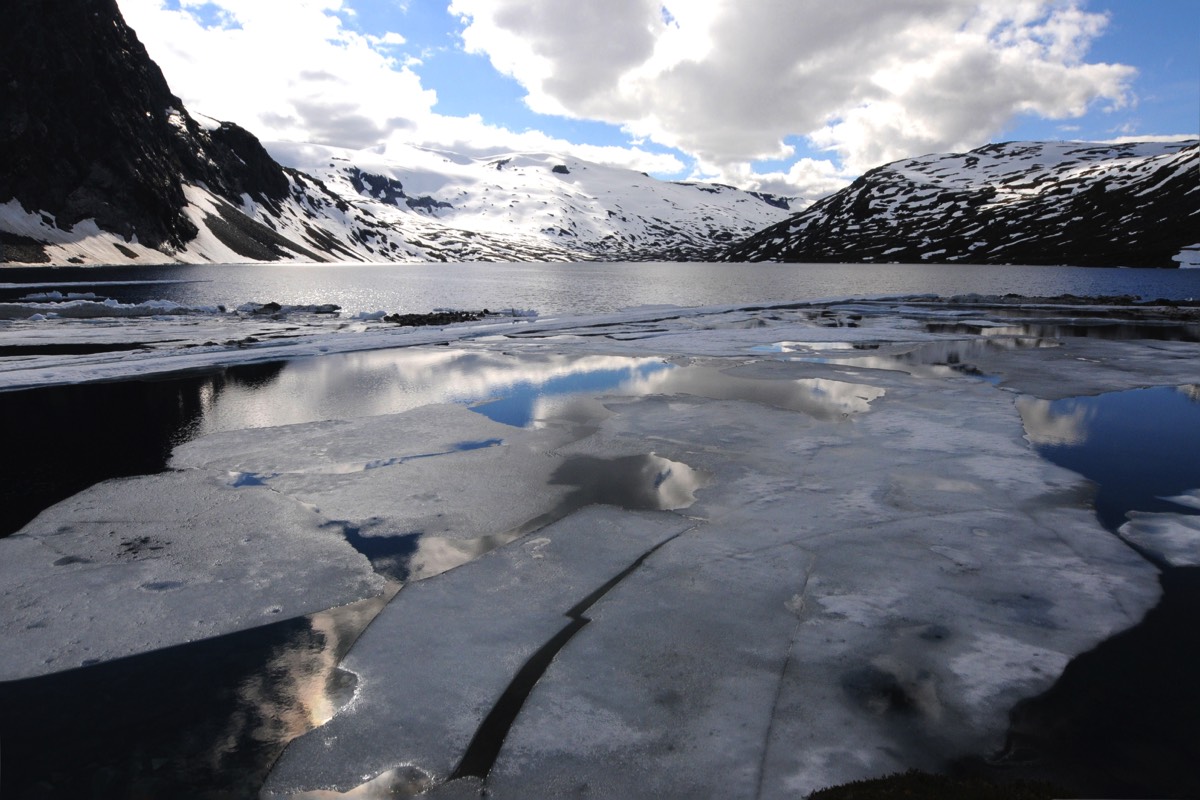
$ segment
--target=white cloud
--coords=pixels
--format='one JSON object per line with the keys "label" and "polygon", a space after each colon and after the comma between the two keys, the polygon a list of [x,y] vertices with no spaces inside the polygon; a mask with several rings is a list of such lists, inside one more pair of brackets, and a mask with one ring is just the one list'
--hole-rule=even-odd
{"label": "white cloud", "polygon": [[430,113],[437,95],[423,88],[417,75],[386,52],[404,38],[394,31],[368,37],[345,28],[340,15],[353,15],[344,0],[180,0],[180,10],[168,10],[162,0],[120,0],[121,11],[189,108],[220,119],[235,121],[265,139],[305,140],[351,147],[364,147],[379,142],[397,128],[411,128],[417,119]]}
{"label": "white cloud", "polygon": [[[608,0],[602,3],[553,0],[451,0],[448,10],[461,19],[463,48],[482,55],[525,88],[528,107],[543,113],[619,124],[633,140],[676,149],[693,163],[640,146],[583,146],[537,131],[511,131],[474,117],[449,117],[435,113],[436,94],[421,85],[418,59],[402,54],[406,30],[357,32],[353,0],[180,0],[172,11],[163,0],[118,0],[122,11],[190,109],[243,125],[263,138],[365,147],[400,141],[482,154],[514,149],[551,150],[658,173],[692,172],[749,188],[814,197],[840,187],[852,176],[885,161],[922,153],[980,146],[1024,114],[1067,122],[1098,106],[1119,108],[1131,103],[1132,67],[1086,62],[1088,45],[1105,29],[1106,17],[1080,9],[1078,0],[888,0],[884,2],[809,0]],[[830,160],[798,159],[788,137],[799,137],[830,153]],[[776,172],[756,172],[754,164],[766,160],[788,163]]]}
{"label": "white cloud", "polygon": [[786,171],[757,172],[752,169],[752,165],[746,162],[726,168],[720,176],[721,180],[747,189],[783,195],[796,195],[807,201],[812,201],[848,186],[854,176],[837,167],[830,160],[803,158],[794,161]]}
{"label": "white cloud", "polygon": [[240,124],[264,140],[312,142],[352,148],[380,146],[394,140],[482,156],[519,149],[571,153],[585,159],[651,172],[676,173],[686,168],[675,156],[652,153],[643,148],[581,145],[536,131],[516,132],[484,123],[478,116],[450,117],[433,112],[437,94],[424,88],[413,69],[420,61],[395,57],[394,49],[407,41],[402,32],[357,33],[342,22],[355,13],[347,0],[180,0],[178,10],[169,10],[163,0],[118,0],[123,14],[191,111]]}
{"label": "white cloud", "polygon": [[597,17],[594,4],[560,3],[553,0],[454,0],[450,9],[468,21],[463,40],[472,51],[487,54],[497,68],[517,79],[527,89],[530,108],[623,124],[635,134],[689,153],[721,174],[737,175],[746,161],[787,157],[786,136],[803,135],[838,155],[850,173],[915,153],[981,145],[1021,113],[1063,120],[1081,115],[1098,100],[1119,108],[1129,101],[1130,66],[1084,63],[1087,45],[1103,30],[1107,19],[1063,0],[891,0],[887,3],[811,0],[621,0],[620,9]]}
{"label": "white cloud", "polygon": [[416,131],[396,131],[387,143],[411,144],[434,149],[441,149],[477,157],[484,157],[513,152],[544,152],[570,155],[592,162],[613,165],[650,173],[675,174],[685,169],[686,165],[673,155],[651,152],[639,146],[625,147],[592,145],[575,143],[534,130],[515,132],[502,127],[487,124],[477,115],[458,117],[430,115]]}
{"label": "white cloud", "polygon": [[1102,144],[1123,144],[1141,142],[1159,142],[1166,143],[1192,141],[1197,140],[1198,137],[1194,134],[1136,134],[1138,135],[1121,136],[1111,139],[1101,141]]}

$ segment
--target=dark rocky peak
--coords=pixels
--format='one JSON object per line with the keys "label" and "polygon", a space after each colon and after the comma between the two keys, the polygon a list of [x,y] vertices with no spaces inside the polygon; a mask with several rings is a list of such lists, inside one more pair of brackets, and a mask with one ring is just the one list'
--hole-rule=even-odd
{"label": "dark rocky peak", "polygon": [[367,197],[379,200],[390,205],[399,205],[399,202],[407,198],[401,181],[385,176],[365,172],[357,167],[348,167],[347,172],[350,181],[356,192]]}
{"label": "dark rocky peak", "polygon": [[791,206],[791,199],[784,196],[764,192],[750,191],[749,194],[770,205],[785,210],[790,210]]}
{"label": "dark rocky peak", "polygon": [[6,163],[0,171],[0,202],[16,198],[27,208],[51,212],[61,228],[93,216],[100,226],[151,245],[181,245],[195,235],[195,228],[177,213],[185,201],[178,179],[179,165],[170,159],[174,134],[165,109],[182,107],[132,31],[123,23],[114,0],[8,0],[0,36],[0,152]]}
{"label": "dark rocky peak", "polygon": [[286,197],[288,182],[281,169],[251,134],[229,122],[205,129],[190,117],[132,30],[125,23],[114,0],[7,0],[0,35],[0,204],[16,198],[27,210],[49,212],[62,229],[92,217],[100,227],[156,248],[177,250],[198,233],[182,211],[186,203],[183,184],[202,182],[211,190],[239,203],[243,193],[266,203]]}
{"label": "dark rocky peak", "polygon": [[232,200],[246,194],[261,202],[280,201],[288,195],[289,183],[282,167],[270,156],[257,138],[252,133],[231,122],[222,122],[218,127],[202,132],[199,136],[211,161],[200,161],[195,150],[190,152],[194,158],[195,175],[210,174],[206,181],[212,189]]}

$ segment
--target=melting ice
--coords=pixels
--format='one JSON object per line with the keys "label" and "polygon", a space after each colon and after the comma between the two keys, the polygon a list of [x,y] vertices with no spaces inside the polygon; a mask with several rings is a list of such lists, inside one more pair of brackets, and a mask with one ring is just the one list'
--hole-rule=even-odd
{"label": "melting ice", "polygon": [[[1074,338],[1044,346],[979,346],[971,334],[929,331],[897,310],[855,310],[857,327],[827,328],[815,314],[779,309],[616,314],[609,322],[563,320],[433,347],[295,360],[249,384],[214,391],[162,474],[106,481],[49,508],[0,546],[0,582],[6,603],[4,668],[10,680],[103,661],[382,594],[399,577],[406,583],[341,661],[355,698],[289,746],[265,782],[266,798],[377,790],[487,791],[497,798],[588,793],[616,797],[797,797],[824,786],[916,767],[939,770],[955,757],[998,749],[1014,703],[1046,689],[1069,659],[1136,623],[1158,598],[1157,569],[1096,520],[1087,475],[1042,457],[1036,448],[1087,440],[1094,415],[1063,399],[1194,382],[1195,342]],[[849,342],[832,360],[796,360],[813,342]],[[941,356],[957,352],[1000,385],[973,379]],[[1185,512],[1197,485],[1162,490]],[[488,757],[464,767],[481,737],[488,740]],[[331,334],[297,348],[342,347]],[[917,354],[900,370],[892,355]]]}

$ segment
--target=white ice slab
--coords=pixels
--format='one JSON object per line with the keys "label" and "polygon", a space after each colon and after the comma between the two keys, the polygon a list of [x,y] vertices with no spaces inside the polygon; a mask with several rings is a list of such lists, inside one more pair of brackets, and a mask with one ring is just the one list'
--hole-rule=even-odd
{"label": "white ice slab", "polygon": [[487,782],[495,797],[754,797],[763,746],[772,725],[775,698],[797,620],[795,600],[802,592],[813,556],[776,530],[750,532],[733,525],[709,525],[670,542],[588,613],[592,621],[563,650],[521,713]]}
{"label": "white ice slab", "polygon": [[1011,398],[979,383],[961,383],[930,398],[931,385],[895,383],[869,414],[836,423],[723,401],[653,399],[615,403],[605,429],[654,431],[659,451],[713,471],[716,478],[688,513],[708,519],[704,526],[669,543],[597,605],[593,619],[561,653],[526,704],[487,784],[493,797],[570,796],[579,792],[625,797],[796,797],[828,785],[919,766],[937,770],[952,755],[989,752],[1002,744],[1008,709],[1020,698],[1048,688],[1068,659],[1135,621],[1157,598],[1153,569],[1100,527],[1069,491],[1080,479],[1040,460],[1024,441]]}
{"label": "white ice slab", "polygon": [[[986,351],[1004,389],[947,368],[899,370],[887,359],[817,365],[752,348],[779,342],[803,342],[812,349],[944,341],[913,318],[883,312],[858,320],[801,309],[688,309],[401,334],[359,322],[357,332],[310,331],[289,340],[190,354],[177,350],[3,368],[34,383],[137,374],[239,360],[449,341],[494,366],[514,351],[560,366],[562,355],[665,357],[717,382],[659,374],[648,396],[613,390],[584,400],[546,400],[536,410],[545,427],[518,431],[451,404],[456,398],[430,390],[400,414],[213,435],[182,448],[173,463],[188,473],[161,481],[203,482],[214,503],[199,517],[167,521],[178,530],[193,530],[206,517],[231,536],[249,518],[317,537],[322,518],[350,521],[370,536],[422,531],[420,558],[460,567],[406,587],[351,652],[345,665],[360,675],[359,695],[348,708],[289,748],[270,780],[270,795],[359,786],[393,769],[396,779],[439,782],[452,772],[481,721],[527,657],[569,622],[563,613],[660,542],[687,529],[635,569],[587,612],[591,620],[559,654],[526,702],[486,786],[496,799],[553,796],[581,789],[628,797],[799,797],[816,788],[999,747],[1013,702],[1048,688],[1068,659],[1137,622],[1159,597],[1156,570],[1093,519],[1086,481],[1037,457],[1022,425],[1041,410],[1006,387],[1047,399],[1104,390],[1195,381],[1195,343],[1073,340],[1055,348]],[[39,602],[64,601],[63,625],[81,628],[96,596],[116,610],[125,594],[147,594],[162,609],[177,577],[144,553],[97,552],[97,564],[45,566],[67,554],[49,530],[0,542],[0,580]],[[680,514],[588,508],[481,557],[480,532],[507,530],[555,509],[575,485],[555,480],[560,466],[648,453],[697,470],[696,503]],[[222,586],[238,608],[274,608],[287,550],[243,557],[248,573]],[[318,570],[298,592],[325,591],[331,566],[370,584],[364,561],[338,541],[326,559],[307,537],[296,569]],[[96,630],[114,642],[146,636],[118,615]],[[187,581],[201,581],[221,554],[198,554],[184,565]],[[1071,429],[1031,425],[1034,441],[1066,441]],[[1135,518],[1123,533],[1132,540],[1169,521]],[[41,636],[31,617],[8,625],[24,638]],[[4,594],[4,602],[26,615],[24,595]],[[1186,525],[1158,542],[1191,538],[1190,516]],[[119,575],[110,598],[103,588],[107,568]],[[57,628],[38,647],[68,640]],[[130,532],[158,520],[130,517]],[[448,796],[479,786],[434,787]],[[54,584],[55,569],[79,575]],[[67,596],[81,584],[84,601]]]}
{"label": "white ice slab", "polygon": [[297,502],[264,488],[232,489],[217,475],[196,471],[108,481],[49,508],[17,534],[0,541],[0,599],[6,611],[0,619],[0,635],[6,643],[0,656],[0,681],[48,673],[275,622],[378,594],[385,584],[343,537],[341,530]]}
{"label": "white ice slab", "polygon": [[1119,529],[1121,537],[1154,554],[1163,561],[1175,567],[1191,567],[1200,566],[1200,514],[1155,513],[1134,511],[1128,514],[1129,521]]}
{"label": "white ice slab", "polygon": [[[597,433],[561,448],[566,455],[604,453],[631,441],[713,476],[686,513],[695,526],[654,553],[587,611],[589,621],[557,656],[521,709],[485,785],[493,798],[573,795],[637,797],[795,797],[828,785],[916,766],[937,769],[950,757],[999,748],[1015,701],[1048,688],[1069,658],[1133,623],[1158,599],[1154,569],[1100,526],[1083,504],[1083,480],[1040,459],[1025,439],[1014,396],[982,382],[888,373],[861,413],[825,418],[744,398],[683,393],[609,398]],[[459,605],[507,577],[515,591],[537,598],[519,548],[567,539],[536,535],[437,578],[406,588],[347,659],[364,682],[405,688],[363,692],[354,706],[289,749],[270,785],[279,796],[303,789],[347,789],[404,764],[418,768],[436,784],[450,774],[495,698],[537,644],[561,629],[562,620],[498,605],[481,616]],[[784,386],[810,366],[790,363],[739,368],[739,378]],[[564,566],[594,569],[597,557],[563,549]],[[560,538],[583,514],[552,527]]]}
{"label": "white ice slab", "polygon": [[498,423],[459,405],[433,405],[398,414],[218,433],[206,436],[178,448],[171,463],[177,468],[194,467],[222,471],[231,484],[259,483],[307,505],[327,519],[353,524],[363,536],[423,535],[412,567],[424,575],[439,572],[472,554],[475,541],[484,549],[501,543],[500,538],[553,511],[571,489],[551,482],[563,459],[551,454],[576,435],[558,428],[520,429]]}

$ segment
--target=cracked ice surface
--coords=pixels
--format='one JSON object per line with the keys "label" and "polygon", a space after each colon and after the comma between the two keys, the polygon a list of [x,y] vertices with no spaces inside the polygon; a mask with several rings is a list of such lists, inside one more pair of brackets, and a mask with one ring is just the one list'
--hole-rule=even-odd
{"label": "cracked ice surface", "polygon": [[[280,796],[303,789],[329,786],[344,791],[361,783],[364,775],[375,775],[397,766],[397,757],[443,779],[453,770],[483,719],[516,670],[535,651],[570,622],[566,612],[650,548],[692,526],[686,519],[593,507],[542,530],[530,538],[491,553],[457,570],[406,586],[367,631],[342,666],[359,676],[358,700],[322,728],[292,744],[268,782],[266,796]],[[401,719],[395,719],[395,709],[405,709]]]}
{"label": "cracked ice surface", "polygon": [[[417,337],[367,330],[364,347],[451,340],[483,364],[525,359],[543,373],[551,358],[654,357],[672,366],[576,398],[536,402],[522,429],[488,419],[451,392],[422,395],[401,409],[382,406],[364,416],[214,432],[176,449],[174,473],[103,484],[45,512],[19,535],[0,542],[0,577],[26,594],[10,606],[59,626],[43,636],[32,617],[6,628],[35,649],[76,641],[74,658],[96,658],[87,627],[95,623],[79,610],[52,620],[58,601],[74,584],[53,569],[86,571],[110,566],[125,573],[93,603],[80,601],[113,642],[101,657],[162,645],[99,612],[202,582],[200,565],[243,563],[245,575],[222,586],[223,613],[254,625],[254,617],[299,591],[306,602],[334,604],[380,590],[368,563],[339,532],[353,529],[364,543],[411,538],[410,579],[354,646],[342,666],[358,675],[357,694],[328,724],[293,741],[269,778],[269,797],[336,788],[386,792],[391,779],[439,792],[478,792],[476,773],[461,769],[482,724],[510,691],[521,669],[563,631],[572,628],[511,719],[485,780],[490,796],[795,797],[828,785],[914,767],[938,769],[951,757],[996,750],[1013,704],[1050,686],[1070,658],[1137,622],[1159,596],[1155,569],[1105,529],[1088,508],[1090,485],[1038,456],[1030,441],[1070,441],[1077,426],[1048,418],[1043,403],[1055,398],[1194,380],[1197,346],[1187,342],[1061,341],[1055,347],[976,346],[976,338],[927,332],[916,317],[851,304],[830,315],[786,308],[657,311],[549,321]],[[201,527],[219,531],[208,551],[178,558],[151,549],[150,532],[132,554],[100,537],[79,540],[55,528],[72,522],[74,503],[129,504],[133,523],[161,514],[180,533]],[[603,485],[584,488],[580,474],[626,464],[661,500],[623,506]],[[297,530],[302,547],[273,546],[232,558],[215,554],[241,541],[231,536],[260,526],[266,536]],[[1182,544],[1195,531],[1163,533],[1177,521],[1134,516],[1122,536]],[[178,352],[121,360],[97,355],[104,369],[141,373],[184,361]],[[11,385],[61,380],[63,365],[11,367]],[[303,355],[353,347],[353,335],[302,340],[291,351]],[[992,381],[956,369],[947,342],[968,338],[972,360]],[[935,370],[899,357],[932,343],[947,348]],[[197,514],[174,521],[161,499],[196,497]],[[453,362],[444,349],[416,351],[444,369]],[[193,625],[177,606],[162,628]],[[37,594],[37,575],[62,583]]]}
{"label": "cracked ice surface", "polygon": [[[519,712],[486,782],[493,797],[562,796],[585,788],[601,796],[795,796],[822,786],[914,766],[936,769],[946,757],[997,748],[1012,703],[1046,688],[1072,655],[1133,624],[1155,599],[1154,570],[1101,528],[1077,501],[1080,479],[1037,458],[1025,442],[1013,396],[972,380],[933,383],[887,372],[875,375],[870,410],[851,419],[830,419],[725,397],[689,393],[610,398],[600,431],[571,447],[639,441],[656,452],[714,475],[687,513],[695,522],[616,585],[587,614],[590,621],[562,648]],[[357,704],[333,723],[298,740],[273,773],[272,796],[324,785],[347,791],[357,780],[408,763],[443,781],[522,660],[563,625],[561,599],[543,608],[545,626],[520,623],[521,632],[493,636],[495,597],[471,611],[489,619],[462,623],[454,642],[413,647],[424,655],[396,670],[403,635],[384,636],[385,624],[405,631],[442,620],[473,620],[457,603],[497,581],[540,607],[509,560],[486,558],[437,578],[448,597],[428,606],[394,601],[352,655],[350,668],[373,677],[363,681]],[[809,373],[807,364],[749,364],[734,371],[745,379],[777,380]],[[584,542],[609,547],[606,536],[553,539],[564,561],[595,563],[591,550],[569,553]],[[395,716],[418,697],[437,696],[440,710]],[[449,680],[443,658],[470,663],[471,677]],[[604,519],[650,528],[615,508]],[[381,737],[392,744],[372,749],[371,760],[352,754]]]}
{"label": "cracked ice surface", "polygon": [[[1070,656],[1136,621],[1154,598],[1153,570],[1097,527],[1086,510],[1056,508],[1051,495],[1076,483],[1076,477],[1038,460],[1024,447],[1010,398],[978,385],[947,386],[935,403],[926,391],[892,382],[882,406],[848,424],[815,422],[776,412],[753,413],[723,403],[646,401],[620,407],[616,422],[654,435],[658,449],[714,472],[716,479],[688,512],[706,523],[665,546],[596,606],[591,623],[560,653],[519,718],[488,782],[495,797],[564,796],[588,788],[600,796],[796,797],[826,785],[916,766],[936,769],[943,757],[998,747],[1011,703],[1048,685]],[[946,441],[946,425],[965,441]],[[669,439],[686,453],[661,446]]]}

